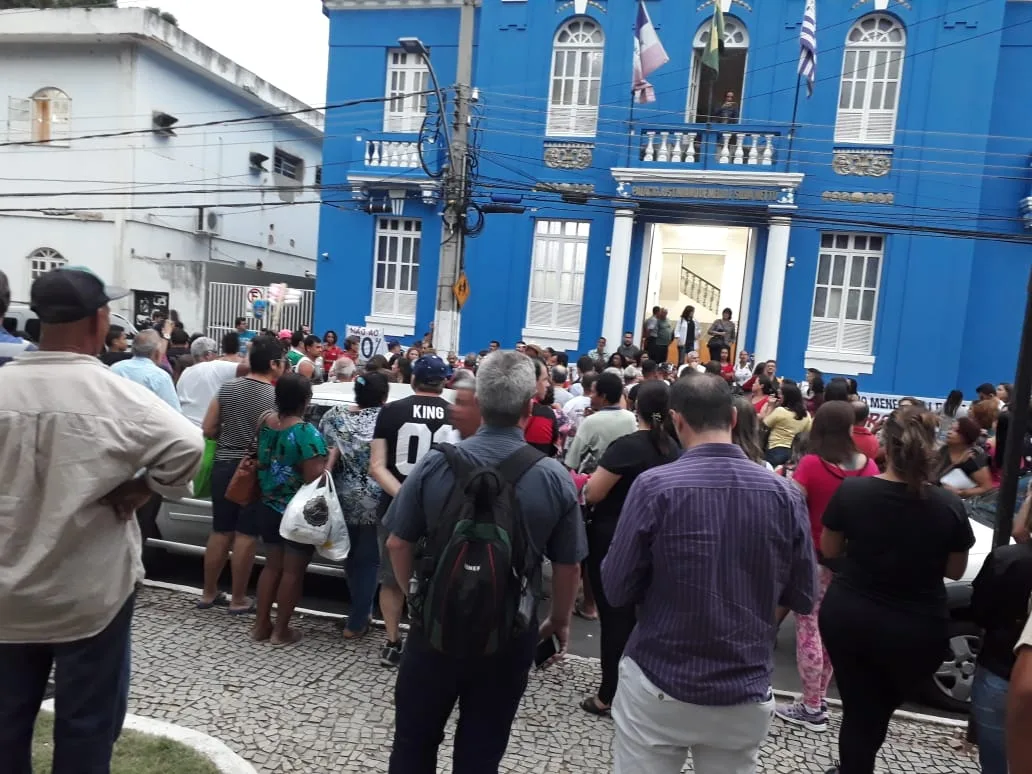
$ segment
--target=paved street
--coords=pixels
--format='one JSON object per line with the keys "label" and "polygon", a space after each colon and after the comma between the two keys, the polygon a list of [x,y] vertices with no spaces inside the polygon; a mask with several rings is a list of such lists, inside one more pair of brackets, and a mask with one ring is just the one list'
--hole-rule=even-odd
{"label": "paved street", "polygon": [[[248,620],[233,619],[221,610],[201,612],[193,610],[194,596],[147,587],[140,593],[134,628],[133,677],[130,710],[137,714],[175,722],[216,736],[263,772],[385,772],[393,724],[392,691],[394,672],[382,669],[375,658],[383,636],[377,631],[361,641],[345,645],[329,620],[305,618],[297,623],[306,638],[294,648],[280,648],[254,643],[247,637]],[[597,664],[581,658],[572,660],[532,676],[502,769],[509,774],[601,774],[610,770],[611,721],[593,718],[576,709],[576,702],[593,689],[597,676]],[[960,774],[979,771],[971,755],[950,748],[951,729],[895,721],[883,752],[882,771],[921,774]],[[822,772],[832,763],[837,718],[830,733],[818,735],[790,729],[776,720],[763,751],[761,772]],[[442,751],[442,763],[448,759],[449,736]]]}
{"label": "paved street", "polygon": [[[306,578],[301,606],[319,612],[346,615],[349,610],[347,585],[343,579],[309,574]],[[791,616],[783,624],[778,635],[778,645],[775,651],[773,683],[776,690],[798,693],[802,687],[796,663],[794,626]],[[159,569],[148,573],[148,579],[198,588],[202,585],[201,560],[196,557],[170,556]],[[570,652],[576,655],[597,659],[600,653],[599,624],[574,617],[571,626]],[[915,702],[904,705],[905,710],[965,720],[966,716],[935,709]],[[222,578],[222,588],[228,592],[230,577],[227,569]],[[839,697],[833,681],[828,694],[833,698]],[[541,614],[546,615],[548,611],[548,601],[542,603]],[[260,569],[256,568],[251,581],[256,581]]]}

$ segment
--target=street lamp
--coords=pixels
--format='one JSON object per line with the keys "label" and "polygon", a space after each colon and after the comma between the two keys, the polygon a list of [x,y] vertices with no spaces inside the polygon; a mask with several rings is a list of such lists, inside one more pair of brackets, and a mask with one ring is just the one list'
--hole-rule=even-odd
{"label": "street lamp", "polygon": [[405,53],[419,56],[427,67],[438,102],[441,113],[441,124],[445,137],[446,146],[450,149],[451,143],[447,119],[445,113],[445,102],[436,72],[430,59],[430,52],[426,45],[417,37],[399,37],[398,42],[399,46]]}

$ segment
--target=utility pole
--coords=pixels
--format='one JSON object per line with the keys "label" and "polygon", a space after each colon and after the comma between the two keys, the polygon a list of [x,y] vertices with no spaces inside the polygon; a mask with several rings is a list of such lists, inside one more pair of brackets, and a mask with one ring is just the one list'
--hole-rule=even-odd
{"label": "utility pole", "polygon": [[443,357],[452,350],[458,354],[460,314],[454,288],[463,272],[465,241],[465,216],[469,195],[468,166],[467,162],[475,17],[476,0],[464,0],[461,7],[456,75],[454,120],[449,151],[449,166],[444,179],[444,225],[442,232],[433,338],[434,347]]}

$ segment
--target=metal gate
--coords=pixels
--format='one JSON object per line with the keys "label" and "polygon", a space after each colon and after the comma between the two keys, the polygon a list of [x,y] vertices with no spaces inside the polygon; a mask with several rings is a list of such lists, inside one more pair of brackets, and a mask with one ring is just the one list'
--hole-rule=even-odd
{"label": "metal gate", "polygon": [[[235,329],[234,322],[238,317],[245,317],[248,329],[258,331],[271,327],[272,323],[267,316],[260,319],[254,317],[250,310],[249,293],[253,296],[256,290],[261,292],[261,298],[265,298],[268,292],[268,287],[232,283],[210,282],[208,286],[207,315],[207,335],[219,342],[224,334]],[[298,330],[302,325],[312,326],[314,303],[314,289],[299,290],[300,300],[299,304],[283,305],[279,311],[278,329]]]}

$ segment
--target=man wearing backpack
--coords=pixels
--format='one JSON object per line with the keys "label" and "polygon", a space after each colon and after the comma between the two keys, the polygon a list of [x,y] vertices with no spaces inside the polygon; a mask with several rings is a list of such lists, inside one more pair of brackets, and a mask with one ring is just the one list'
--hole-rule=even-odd
{"label": "man wearing backpack", "polygon": [[[488,774],[498,771],[539,640],[556,636],[561,654],[566,650],[572,609],[579,582],[579,564],[587,554],[583,522],[570,476],[559,462],[526,445],[519,424],[530,416],[537,380],[533,363],[521,353],[500,350],[485,358],[477,373],[476,395],[484,425],[473,435],[456,446],[442,445],[427,454],[404,482],[384,520],[389,532],[388,549],[397,579],[414,577],[409,587],[412,624],[395,688],[396,728],[389,770],[391,774],[434,774],[446,723],[457,701],[460,709],[454,747],[454,772]],[[552,614],[538,627],[536,609],[540,594],[542,552],[552,560]]]}

